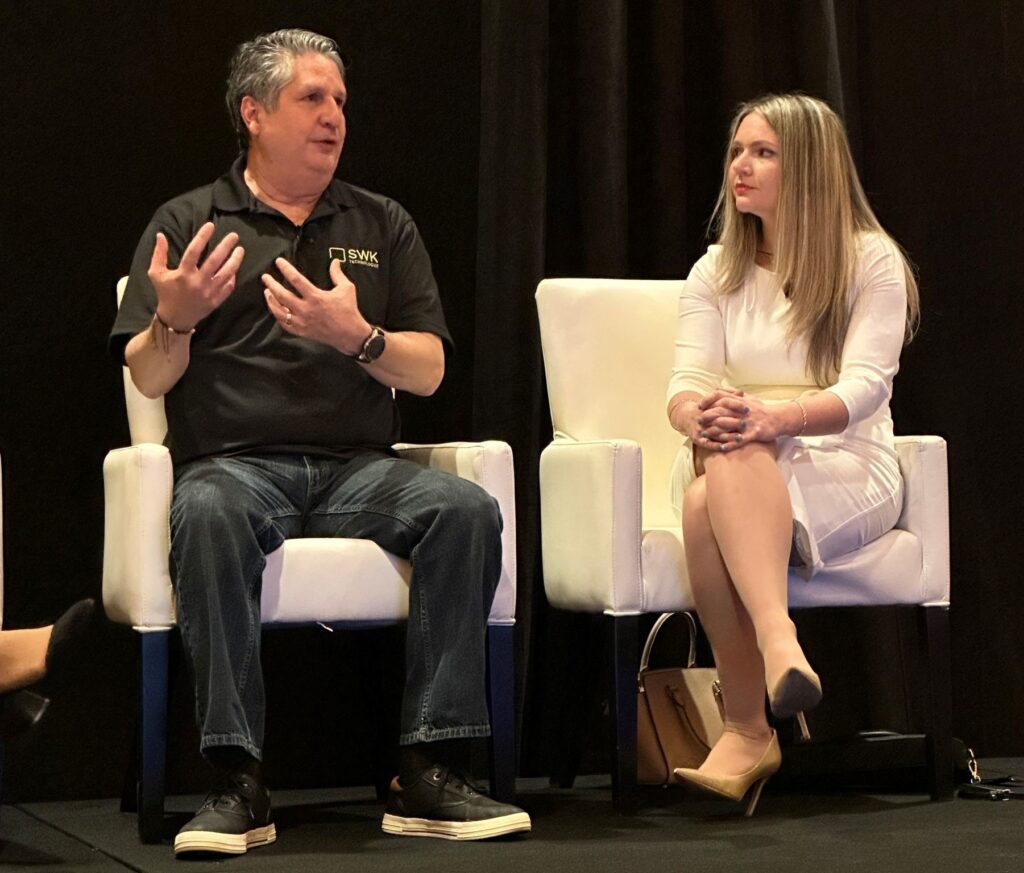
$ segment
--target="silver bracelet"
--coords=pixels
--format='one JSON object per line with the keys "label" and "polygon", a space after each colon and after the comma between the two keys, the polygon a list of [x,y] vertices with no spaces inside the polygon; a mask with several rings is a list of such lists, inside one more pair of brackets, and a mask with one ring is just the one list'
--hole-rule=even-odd
{"label": "silver bracelet", "polygon": [[793,435],[798,437],[802,435],[805,431],[808,423],[806,410],[805,408],[799,399],[794,398],[791,402],[797,403],[802,415],[802,424],[800,429],[797,434]]}

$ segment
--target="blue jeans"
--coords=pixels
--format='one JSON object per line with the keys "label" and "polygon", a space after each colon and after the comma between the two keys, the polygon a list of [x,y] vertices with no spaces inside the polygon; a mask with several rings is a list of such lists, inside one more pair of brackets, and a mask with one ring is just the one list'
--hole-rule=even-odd
{"label": "blue jeans", "polygon": [[502,521],[496,501],[474,483],[411,462],[368,452],[348,461],[285,454],[207,458],[184,464],[177,470],[171,514],[171,568],[177,592],[179,626],[194,672],[201,747],[238,746],[261,759],[264,730],[265,697],[260,659],[260,596],[265,557],[290,537],[336,537],[369,539],[395,555],[412,562],[400,744],[482,736],[490,734],[485,687],[486,622],[500,574]]}

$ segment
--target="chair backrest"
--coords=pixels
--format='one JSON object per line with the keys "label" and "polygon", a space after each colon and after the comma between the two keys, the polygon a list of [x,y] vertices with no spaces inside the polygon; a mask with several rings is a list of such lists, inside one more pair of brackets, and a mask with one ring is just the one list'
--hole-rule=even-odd
{"label": "chair backrest", "polygon": [[624,439],[639,442],[643,456],[643,501],[642,518],[644,527],[676,526],[669,495],[669,475],[681,438],[669,425],[666,414],[666,390],[672,367],[679,294],[683,286],[682,280],[625,280],[572,278],[542,280],[536,294],[551,416],[556,438],[562,435],[578,441]]}
{"label": "chair backrest", "polygon": [[[123,377],[127,412],[132,445],[147,443],[161,444],[166,434],[167,426],[163,398],[151,399],[141,394],[132,381],[128,368],[123,367]],[[120,306],[128,279],[127,275],[121,278],[117,285],[117,304]]]}

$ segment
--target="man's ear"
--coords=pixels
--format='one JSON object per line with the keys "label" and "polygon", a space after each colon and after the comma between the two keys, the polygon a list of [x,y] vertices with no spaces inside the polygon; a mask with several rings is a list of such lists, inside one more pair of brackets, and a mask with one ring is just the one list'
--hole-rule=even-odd
{"label": "man's ear", "polygon": [[240,113],[248,131],[250,136],[258,134],[263,111],[263,107],[253,98],[247,95],[242,98],[240,105]]}

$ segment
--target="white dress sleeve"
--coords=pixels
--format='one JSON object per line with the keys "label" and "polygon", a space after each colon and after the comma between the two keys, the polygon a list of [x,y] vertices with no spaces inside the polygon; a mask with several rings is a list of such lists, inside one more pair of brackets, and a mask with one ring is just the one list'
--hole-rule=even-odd
{"label": "white dress sleeve", "polygon": [[680,391],[692,391],[704,396],[721,385],[725,366],[725,339],[723,319],[714,288],[714,255],[710,250],[692,268],[679,298],[677,329],[674,352],[674,364],[667,394],[668,401]]}
{"label": "white dress sleeve", "polygon": [[839,396],[847,408],[850,426],[869,417],[890,400],[894,375],[898,369],[900,353],[904,342],[907,300],[904,262],[894,244],[880,233],[865,236],[854,279],[851,317],[844,345],[840,372],[836,383],[825,389]]}

